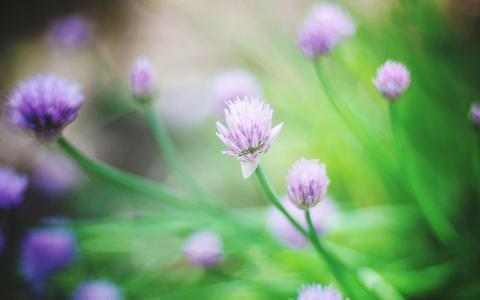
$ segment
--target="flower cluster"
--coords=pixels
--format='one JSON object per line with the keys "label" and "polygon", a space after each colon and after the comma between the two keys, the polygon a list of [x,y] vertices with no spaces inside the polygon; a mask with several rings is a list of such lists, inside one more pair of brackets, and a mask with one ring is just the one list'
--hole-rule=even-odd
{"label": "flower cluster", "polygon": [[314,284],[305,286],[300,289],[299,294],[297,300],[342,300],[342,296],[339,291],[332,286],[327,286],[323,287],[319,284]]}
{"label": "flower cluster", "polygon": [[326,55],[341,41],[345,38],[354,34],[356,30],[356,26],[348,14],[339,7],[331,3],[325,2],[327,3],[318,4],[314,7],[304,21],[298,35],[298,46],[306,57],[311,58],[315,58],[321,55]]}
{"label": "flower cluster", "polygon": [[30,130],[40,137],[47,139],[52,139],[58,137],[66,126],[76,119],[79,110],[83,102],[84,98],[78,85],[68,80],[52,74],[40,74],[32,77],[18,84],[14,89],[8,99],[8,105],[10,112],[10,119],[13,125],[25,129]]}
{"label": "flower cluster", "polygon": [[73,295],[71,300],[122,300],[123,298],[122,294],[118,287],[112,282],[105,280],[91,280],[82,283],[78,286]]}
{"label": "flower cluster", "polygon": [[133,94],[138,99],[142,101],[147,101],[152,94],[155,81],[155,77],[153,69],[149,60],[146,57],[142,56],[135,59],[130,72],[130,87]]}
{"label": "flower cluster", "polygon": [[283,122],[272,128],[272,121],[273,111],[269,105],[258,98],[242,98],[231,102],[227,102],[227,108],[225,111],[226,127],[217,121],[217,135],[221,140],[230,150],[222,152],[226,155],[233,157],[240,161],[244,178],[250,177],[258,165],[260,154],[266,153],[282,129]]}
{"label": "flower cluster", "polygon": [[6,209],[11,208],[17,206],[22,202],[24,193],[26,189],[28,184],[28,180],[27,176],[23,175],[17,173],[11,169],[4,167],[0,167],[0,209]]}
{"label": "flower cluster", "polygon": [[388,60],[386,63],[378,68],[376,76],[372,81],[380,93],[389,100],[392,101],[396,100],[408,87],[410,83],[410,74],[407,68],[401,63]]}
{"label": "flower cluster", "polygon": [[222,242],[219,236],[212,232],[206,231],[201,231],[196,233],[189,237],[185,244],[183,251],[186,258],[192,263],[199,266],[207,268],[212,267],[216,265],[221,261],[223,257]]}

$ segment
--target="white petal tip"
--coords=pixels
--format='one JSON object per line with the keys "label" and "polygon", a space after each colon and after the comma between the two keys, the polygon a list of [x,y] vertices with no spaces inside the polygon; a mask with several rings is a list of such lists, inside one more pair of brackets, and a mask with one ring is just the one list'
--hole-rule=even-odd
{"label": "white petal tip", "polygon": [[259,159],[258,157],[255,159],[250,161],[244,162],[240,162],[241,167],[242,171],[243,178],[247,179],[248,178],[253,174],[257,167],[259,163]]}

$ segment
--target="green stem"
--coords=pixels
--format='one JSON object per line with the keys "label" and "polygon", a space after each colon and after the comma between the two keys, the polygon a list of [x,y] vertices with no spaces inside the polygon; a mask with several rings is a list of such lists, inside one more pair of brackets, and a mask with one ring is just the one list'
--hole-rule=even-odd
{"label": "green stem", "polygon": [[145,104],[143,108],[143,112],[146,120],[153,134],[158,146],[161,150],[165,157],[166,162],[168,163],[171,169],[176,171],[178,175],[183,182],[191,191],[193,193],[197,195],[203,195],[204,193],[203,189],[202,189],[191,175],[178,154],[178,152],[163,122],[155,113],[151,104]]}
{"label": "green stem", "polygon": [[78,150],[64,138],[62,137],[58,139],[57,143],[62,150],[75,161],[87,172],[109,182],[131,191],[138,192],[150,196],[159,200],[170,206],[178,207],[183,206],[184,200],[166,188],[160,186],[153,182],[115,168],[89,158]]}
{"label": "green stem", "polygon": [[323,246],[318,238],[318,236],[311,219],[310,211],[306,209],[305,213],[305,217],[307,222],[308,228],[309,238],[312,243],[319,254],[324,261],[326,261],[332,273],[337,280],[339,284],[344,288],[345,293],[351,297],[355,297],[353,290],[350,286],[346,277],[345,277],[336,260],[330,252]]}
{"label": "green stem", "polygon": [[421,188],[416,185],[410,177],[408,170],[408,162],[405,155],[406,151],[404,147],[404,140],[401,132],[398,126],[400,124],[398,108],[398,103],[390,103],[389,108],[390,123],[396,149],[398,162],[400,167],[401,176],[409,187],[413,190],[413,197],[417,202],[430,227],[437,237],[444,243],[456,236],[457,233],[439,206],[434,202],[429,194],[424,192]]}

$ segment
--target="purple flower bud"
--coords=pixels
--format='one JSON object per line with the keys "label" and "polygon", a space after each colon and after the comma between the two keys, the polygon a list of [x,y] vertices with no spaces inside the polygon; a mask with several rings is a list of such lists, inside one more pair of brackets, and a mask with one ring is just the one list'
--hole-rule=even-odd
{"label": "purple flower bud", "polygon": [[262,93],[260,86],[254,77],[248,72],[241,70],[232,70],[219,75],[214,80],[212,86],[212,91],[213,97],[218,107],[222,110],[226,107],[225,103],[228,101],[233,101],[238,98],[253,97],[260,97]]}
{"label": "purple flower bud", "polygon": [[470,118],[473,123],[476,127],[480,128],[480,104],[476,103],[474,103],[471,105],[470,112]]}
{"label": "purple flower bud", "polygon": [[14,89],[9,97],[8,104],[12,124],[18,127],[31,130],[39,137],[47,139],[52,139],[58,137],[63,129],[69,124],[74,121],[83,102],[84,98],[77,84],[52,74],[40,74],[32,77],[18,84]]}
{"label": "purple flower bud", "polygon": [[330,285],[323,288],[320,284],[313,284],[311,285],[305,286],[300,289],[299,294],[297,300],[342,300],[342,296],[339,291]]}
{"label": "purple flower bud", "polygon": [[122,294],[118,287],[112,282],[105,280],[92,280],[81,283],[76,290],[73,295],[72,300],[122,300],[123,298]]}
{"label": "purple flower bud", "polygon": [[75,187],[78,182],[79,172],[74,163],[69,159],[63,155],[59,154],[50,154],[43,158],[36,167],[33,176],[33,183],[38,190],[50,197],[54,197],[66,193]]}
{"label": "purple flower bud", "polygon": [[316,205],[325,195],[330,182],[329,178],[327,177],[325,164],[321,164],[316,160],[309,160],[302,158],[294,163],[288,173],[287,178],[287,184],[289,200],[300,209],[307,210]]}
{"label": "purple flower bud", "polygon": [[217,135],[220,139],[230,150],[222,153],[226,155],[233,157],[239,160],[241,164],[243,177],[248,178],[255,170],[258,165],[260,154],[266,153],[282,129],[283,123],[279,124],[272,129],[272,119],[273,111],[269,105],[258,98],[247,98],[239,99],[237,98],[234,102],[228,101],[225,111],[226,127],[217,121]]}
{"label": "purple flower bud", "polygon": [[191,263],[201,266],[206,268],[215,266],[223,259],[222,242],[219,236],[212,232],[206,231],[201,231],[196,233],[189,237],[185,244],[183,251],[184,254]]}
{"label": "purple flower bud", "polygon": [[84,45],[92,38],[93,34],[93,26],[91,22],[86,18],[81,16],[75,15],[63,17],[54,22],[50,27],[48,33],[48,39],[50,44],[55,47],[72,49],[73,48],[78,48]]}
{"label": "purple flower bud", "polygon": [[305,19],[303,25],[299,31],[298,38],[298,46],[306,57],[311,58],[315,58],[321,55],[326,55],[343,39],[354,34],[356,30],[356,26],[348,14],[336,5],[329,2],[315,5],[309,14]]}
{"label": "purple flower bud", "polygon": [[10,169],[4,167],[0,167],[0,208],[5,209],[17,206],[23,201],[23,196],[28,184],[28,179],[26,175],[21,175]]}
{"label": "purple flower bud", "polygon": [[149,60],[145,57],[142,56],[137,58],[134,62],[131,69],[130,74],[130,84],[131,90],[134,96],[142,100],[152,95],[155,79],[154,72]]}
{"label": "purple flower bud", "polygon": [[52,275],[70,265],[76,259],[76,241],[74,235],[69,230],[61,228],[50,228],[46,229],[35,229],[30,231],[24,240],[21,257],[22,265],[22,272],[25,278],[37,289],[41,289],[43,285]]}
{"label": "purple flower bud", "polygon": [[372,81],[380,93],[389,100],[392,101],[401,95],[408,87],[410,83],[410,74],[407,68],[401,63],[388,60],[384,65],[380,66],[377,70],[377,75]]}
{"label": "purple flower bud", "polygon": [[[299,249],[304,247],[308,244],[308,240],[301,234],[279,210],[274,207],[268,210],[267,221],[267,225],[270,230],[281,242],[294,249]],[[318,235],[323,234],[327,222],[338,210],[337,206],[331,199],[327,197],[314,207],[310,211],[313,225]],[[290,214],[303,228],[308,229],[304,211],[295,206],[288,200],[282,203],[284,207]]]}

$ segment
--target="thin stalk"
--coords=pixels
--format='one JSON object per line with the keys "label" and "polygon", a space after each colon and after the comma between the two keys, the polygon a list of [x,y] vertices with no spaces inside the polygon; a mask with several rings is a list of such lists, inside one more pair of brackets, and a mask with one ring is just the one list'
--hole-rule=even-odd
{"label": "thin stalk", "polygon": [[309,238],[312,243],[317,251],[324,261],[326,261],[332,273],[339,283],[344,289],[347,294],[352,297],[355,297],[353,290],[350,286],[342,271],[339,267],[339,265],[336,260],[324,246],[323,246],[318,238],[318,236],[311,219],[310,211],[306,209],[305,213],[305,217],[307,222]]}
{"label": "thin stalk", "polygon": [[104,180],[111,183],[131,191],[138,192],[155,198],[170,206],[177,207],[185,206],[184,200],[167,189],[151,181],[134,175],[89,158],[84,154],[78,150],[64,138],[60,137],[57,142],[58,146],[82,168],[87,172]]}
{"label": "thin stalk", "polygon": [[408,168],[408,162],[405,156],[404,141],[398,126],[399,122],[398,107],[398,103],[390,103],[389,110],[390,123],[393,137],[394,137],[395,147],[402,177],[408,186],[413,190],[414,194],[413,196],[420,208],[434,234],[444,243],[453,238],[457,233],[447,218],[438,205],[431,200],[430,196],[422,192],[412,181],[409,175]]}
{"label": "thin stalk", "polygon": [[150,129],[153,134],[158,146],[161,150],[165,157],[166,162],[167,162],[172,170],[176,171],[181,181],[190,189],[192,193],[203,196],[204,192],[203,190],[191,175],[178,154],[178,152],[163,122],[155,113],[151,104],[145,104],[143,108],[143,112]]}

